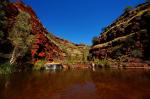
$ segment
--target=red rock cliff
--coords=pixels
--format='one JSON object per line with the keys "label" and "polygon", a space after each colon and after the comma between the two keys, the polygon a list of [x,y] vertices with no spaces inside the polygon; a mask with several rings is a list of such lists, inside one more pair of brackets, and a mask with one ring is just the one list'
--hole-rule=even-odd
{"label": "red rock cliff", "polygon": [[32,61],[34,62],[40,59],[52,60],[55,59],[63,59],[62,55],[63,53],[59,48],[58,46],[57,46],[46,37],[46,34],[48,34],[48,31],[47,31],[39,20],[34,12],[31,7],[25,5],[25,4],[18,2],[19,3],[14,3],[10,5],[10,9],[12,10],[13,9],[18,11],[18,12],[22,11],[27,13],[29,14],[31,18],[30,20],[32,25],[32,29],[31,34],[35,36],[34,39],[34,44],[33,42],[32,47],[30,51],[32,56]]}

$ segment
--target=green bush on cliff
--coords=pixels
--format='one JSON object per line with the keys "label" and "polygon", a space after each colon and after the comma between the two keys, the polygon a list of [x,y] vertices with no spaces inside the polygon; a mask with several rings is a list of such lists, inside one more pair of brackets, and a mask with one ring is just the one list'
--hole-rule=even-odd
{"label": "green bush on cliff", "polygon": [[9,4],[11,0],[0,0],[0,5],[6,6],[7,4],[8,6],[8,2]]}
{"label": "green bush on cliff", "polygon": [[[4,0],[0,2],[0,39],[1,41],[4,35],[3,30],[3,29],[6,25],[6,17],[5,10],[3,9],[6,5],[5,6],[6,0]],[[7,2],[8,2],[8,1],[7,0]]]}
{"label": "green bush on cliff", "polygon": [[2,39],[4,35],[2,31],[0,31],[0,41]]}
{"label": "green bush on cliff", "polygon": [[0,19],[3,19],[5,16],[5,11],[4,10],[0,10]]}
{"label": "green bush on cliff", "polygon": [[144,21],[145,20],[147,24],[150,24],[149,21],[150,23],[150,12],[145,13],[143,16]]}
{"label": "green bush on cliff", "polygon": [[0,74],[8,74],[13,72],[15,68],[15,65],[12,65],[8,62],[5,63],[0,65]]}
{"label": "green bush on cliff", "polygon": [[132,10],[134,8],[131,6],[127,6],[124,10],[124,12],[128,12]]}
{"label": "green bush on cliff", "polygon": [[99,40],[99,38],[97,37],[93,37],[92,41],[92,45],[96,45],[100,43]]}
{"label": "green bush on cliff", "polygon": [[104,32],[107,31],[108,28],[106,27],[104,27],[101,29],[103,33]]}
{"label": "green bush on cliff", "polygon": [[44,68],[44,64],[47,62],[44,60],[38,60],[34,65],[33,70],[42,70],[40,69]]}
{"label": "green bush on cliff", "polygon": [[141,51],[142,50],[136,49],[135,49],[131,52],[131,56],[134,57],[139,58],[143,57],[143,55]]}

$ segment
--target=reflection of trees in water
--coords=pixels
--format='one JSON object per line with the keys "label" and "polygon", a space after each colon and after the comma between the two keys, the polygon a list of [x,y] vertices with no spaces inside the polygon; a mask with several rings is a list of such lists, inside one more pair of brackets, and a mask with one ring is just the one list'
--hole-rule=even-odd
{"label": "reflection of trees in water", "polygon": [[8,87],[10,82],[9,81],[9,76],[7,75],[0,75],[0,98],[2,99],[6,99],[4,97],[7,93],[6,94],[7,88]]}
{"label": "reflection of trees in water", "polygon": [[[17,97],[15,96],[17,93],[18,97],[17,95],[18,98],[26,99],[29,97],[37,98],[39,99],[38,97],[42,97],[41,99],[45,99],[48,96],[46,95],[50,96],[53,94],[60,94],[59,92],[66,90],[70,90],[68,89],[70,88],[77,85],[81,86],[86,84],[87,82],[91,80],[90,76],[90,72],[86,70],[69,70],[71,71],[53,72],[41,72],[23,73],[18,73],[10,77],[10,82],[7,89],[7,95],[4,97],[9,99],[11,96],[11,99],[15,99]],[[1,87],[0,90],[2,89],[2,92],[4,88],[1,88],[5,86],[5,83],[3,83],[0,87]],[[0,80],[0,82],[1,84],[2,82]]]}

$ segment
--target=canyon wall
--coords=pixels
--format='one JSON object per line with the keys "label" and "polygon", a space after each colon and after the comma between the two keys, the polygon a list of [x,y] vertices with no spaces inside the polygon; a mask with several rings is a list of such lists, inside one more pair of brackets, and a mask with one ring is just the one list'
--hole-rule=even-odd
{"label": "canyon wall", "polygon": [[95,42],[94,42],[92,47],[89,52],[90,52],[89,56],[89,60],[98,59],[106,59],[110,58],[113,59],[117,59],[123,56],[136,58],[145,59],[150,59],[150,17],[150,3],[143,3],[145,4],[141,4],[132,9],[124,11],[124,13],[110,25],[104,29],[104,30],[100,35],[99,37],[95,38]]}

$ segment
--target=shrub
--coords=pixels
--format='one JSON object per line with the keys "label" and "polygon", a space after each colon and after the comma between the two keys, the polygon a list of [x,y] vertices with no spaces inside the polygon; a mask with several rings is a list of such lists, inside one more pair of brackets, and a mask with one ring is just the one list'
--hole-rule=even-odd
{"label": "shrub", "polygon": [[96,45],[100,43],[99,38],[97,37],[93,37],[92,42],[93,45]]}
{"label": "shrub", "polygon": [[3,38],[4,34],[3,35],[3,30],[6,26],[6,17],[5,10],[3,9],[6,5],[4,4],[9,1],[5,0],[2,0],[4,1],[0,1],[0,40]]}
{"label": "shrub", "polygon": [[89,53],[89,48],[85,48],[84,50],[83,48],[82,55],[82,62],[87,62]]}
{"label": "shrub", "polygon": [[103,27],[102,30],[102,32],[107,31],[107,27]]}
{"label": "shrub", "polygon": [[93,59],[92,53],[89,53],[87,57],[87,60],[90,61]]}
{"label": "shrub", "polygon": [[2,31],[0,31],[0,41],[2,39],[4,35]]}
{"label": "shrub", "polygon": [[15,65],[12,65],[8,62],[5,63],[0,65],[0,74],[8,74],[13,72],[15,68]]}
{"label": "shrub", "polygon": [[133,37],[129,37],[124,44],[124,46],[131,46],[135,44],[135,39]]}
{"label": "shrub", "polygon": [[0,2],[0,5],[5,6],[9,4],[11,0],[0,0],[1,4]]}
{"label": "shrub", "polygon": [[4,10],[0,10],[0,19],[2,19],[5,15],[5,11]]}
{"label": "shrub", "polygon": [[122,56],[122,52],[119,50],[117,50],[115,54],[116,57],[118,57]]}
{"label": "shrub", "polygon": [[150,20],[150,12],[148,12],[144,14],[143,17],[145,21],[149,24]]}
{"label": "shrub", "polygon": [[44,60],[38,60],[34,65],[33,71],[34,70],[40,70],[45,67],[44,66],[44,65],[46,61]]}
{"label": "shrub", "polygon": [[107,68],[111,67],[110,66],[110,64],[108,60],[106,59],[98,60],[100,59],[94,59],[94,62],[96,66],[101,66]]}
{"label": "shrub", "polygon": [[136,49],[131,52],[131,56],[138,58],[144,57],[143,56],[143,55],[141,51],[142,50]]}
{"label": "shrub", "polygon": [[124,12],[128,12],[132,10],[134,8],[131,6],[127,6],[124,10]]}

